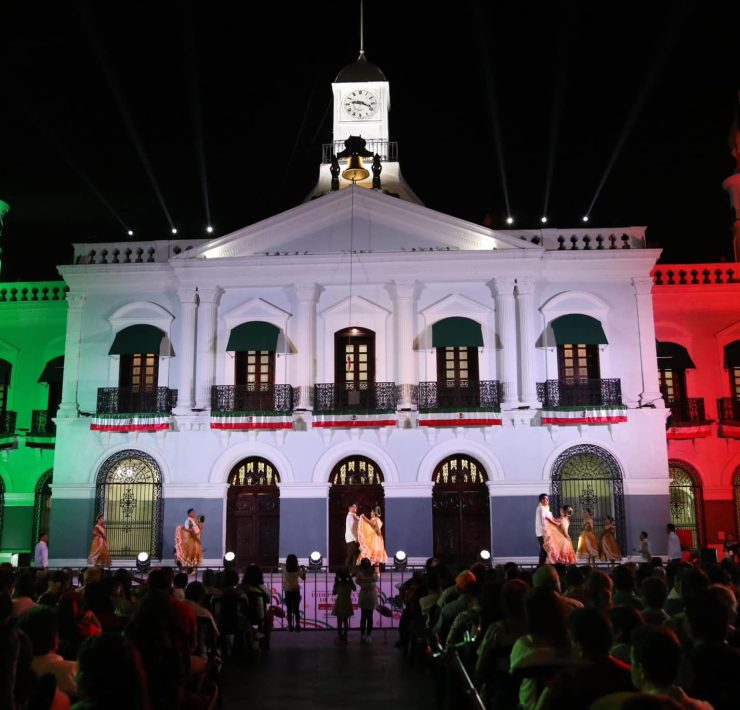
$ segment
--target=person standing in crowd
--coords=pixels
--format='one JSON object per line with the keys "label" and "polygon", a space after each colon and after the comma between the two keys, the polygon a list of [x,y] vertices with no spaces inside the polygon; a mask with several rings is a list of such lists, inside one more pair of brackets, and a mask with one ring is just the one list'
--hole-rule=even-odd
{"label": "person standing in crowd", "polygon": [[348,506],[348,512],[346,518],[345,533],[346,551],[345,566],[351,574],[354,572],[360,550],[359,544],[357,538],[359,518],[357,511],[357,505],[353,503]]}
{"label": "person standing in crowd", "polygon": [[178,565],[188,568],[194,568],[200,566],[203,560],[202,547],[202,534],[204,525],[204,521],[203,517],[197,518],[195,509],[192,508],[187,510],[187,517],[184,524],[176,527],[175,542],[175,557]]}
{"label": "person standing in crowd", "polygon": [[613,516],[606,515],[604,527],[599,542],[600,554],[600,558],[605,561],[613,563],[621,561],[622,554],[617,541],[616,532],[616,526]]}
{"label": "person standing in crowd", "polygon": [[539,556],[539,565],[544,565],[547,558],[547,552],[544,546],[544,528],[546,519],[552,521],[553,517],[549,507],[549,496],[545,493],[539,494],[539,503],[536,510],[535,521],[535,534],[540,547]]}
{"label": "person standing in crowd", "polygon": [[373,626],[373,615],[377,606],[377,591],[376,587],[379,577],[377,570],[377,564],[374,569],[369,560],[365,557],[361,562],[356,578],[360,590],[358,603],[361,613],[360,625],[361,635],[361,643],[368,644],[372,643],[371,637]]}
{"label": "person standing in crowd", "polygon": [[356,590],[356,586],[350,575],[349,571],[345,566],[337,570],[332,593],[336,598],[331,614],[337,618],[337,628],[338,634],[337,645],[347,645],[348,633],[350,626],[350,619],[353,614],[353,607],[351,593]]}
{"label": "person standing in crowd", "polygon": [[48,567],[48,533],[44,531],[40,535],[34,551],[34,566],[37,568],[46,570]]}
{"label": "person standing in crowd", "polygon": [[652,559],[652,552],[651,552],[648,540],[648,533],[644,530],[640,532],[639,540],[640,542],[639,551],[641,562],[649,563]]}
{"label": "person standing in crowd", "polygon": [[666,525],[667,539],[667,556],[669,561],[673,561],[680,562],[682,558],[682,552],[680,539],[676,532],[675,524],[670,523]]}
{"label": "person standing in crowd", "polygon": [[101,514],[96,517],[93,529],[91,546],[88,558],[88,563],[95,566],[108,567],[111,565],[111,560],[105,527],[105,523],[104,516]]}
{"label": "person standing in crowd", "polygon": [[738,550],[738,543],[735,539],[733,533],[727,533],[726,539],[724,545],[725,558],[732,562],[736,561]]}
{"label": "person standing in crowd", "polygon": [[300,580],[305,580],[305,568],[298,565],[298,560],[296,554],[289,554],[286,558],[285,566],[283,572],[283,595],[287,611],[288,625],[288,631],[300,631],[300,603],[301,599]]}

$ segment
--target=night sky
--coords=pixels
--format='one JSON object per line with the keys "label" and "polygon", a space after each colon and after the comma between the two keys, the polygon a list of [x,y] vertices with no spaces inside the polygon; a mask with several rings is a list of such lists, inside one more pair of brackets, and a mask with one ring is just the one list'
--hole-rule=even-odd
{"label": "night sky", "polygon": [[[170,238],[167,210],[181,237],[201,238],[207,223],[202,165],[215,236],[224,234],[301,203],[317,178],[321,144],[331,140],[331,83],[340,68],[358,58],[358,2],[131,2],[11,2],[4,4],[0,32],[0,130],[0,198],[11,204],[3,238],[3,281],[56,278],[55,264],[71,262],[73,242],[124,240],[129,227],[137,240]],[[471,2],[442,3],[365,0],[365,48],[368,59],[382,69],[391,85],[391,139],[398,142],[403,176],[428,207],[479,223],[490,213],[495,227],[506,228],[506,192],[517,227],[539,227],[548,173],[552,173],[547,226],[579,227],[621,138],[613,168],[590,214],[593,227],[647,225],[650,244],[664,248],[663,263],[731,260],[732,215],[721,182],[734,171],[727,140],[740,84],[740,3],[733,0],[706,2]],[[506,191],[501,176],[500,154],[505,164]]]}

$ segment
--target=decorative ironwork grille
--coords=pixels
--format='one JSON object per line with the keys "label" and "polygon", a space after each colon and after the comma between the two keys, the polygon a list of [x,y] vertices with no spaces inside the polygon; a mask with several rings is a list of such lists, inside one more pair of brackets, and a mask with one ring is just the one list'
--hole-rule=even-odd
{"label": "decorative ironwork grille", "polygon": [[229,485],[234,486],[277,486],[280,482],[279,475],[277,471],[270,462],[265,459],[258,457],[250,457],[239,462],[232,470],[229,475],[228,480]]}
{"label": "decorative ironwork grille", "polygon": [[211,396],[211,407],[213,411],[227,412],[244,411],[280,411],[291,412],[293,408],[293,388],[288,384],[249,383],[244,385],[217,385],[212,387]]}
{"label": "decorative ironwork grille", "polygon": [[114,387],[98,388],[96,413],[170,413],[177,403],[177,390],[161,387],[155,388],[132,386],[134,387]]}
{"label": "decorative ironwork grille", "polygon": [[0,411],[0,434],[8,435],[9,434],[14,434],[16,429],[16,418],[17,416],[15,411],[7,410],[3,411]]}
{"label": "decorative ironwork grille", "polygon": [[471,484],[475,485],[484,484],[488,481],[488,477],[485,468],[476,460],[471,457],[461,454],[456,454],[444,460],[438,465],[433,474],[433,479],[436,484],[466,485]]}
{"label": "decorative ironwork grille", "polygon": [[334,468],[331,473],[330,482],[335,485],[371,485],[383,483],[384,478],[381,470],[373,460],[360,456],[350,456],[339,462]]}
{"label": "decorative ironwork grille", "polygon": [[581,532],[584,510],[588,509],[592,511],[595,530],[598,537],[603,529],[605,516],[609,515],[614,518],[617,529],[617,537],[621,550],[625,553],[627,546],[622,473],[619,464],[612,454],[598,446],[584,444],[571,447],[558,456],[553,466],[551,477],[553,513],[557,516],[562,505],[570,505],[573,509],[569,534],[575,543]]}
{"label": "decorative ironwork grille", "polygon": [[705,415],[704,398],[687,398],[673,401],[668,405],[671,412],[667,422],[668,427],[683,423],[695,423],[708,422]]}
{"label": "decorative ironwork grille", "polygon": [[617,378],[607,379],[584,379],[566,378],[557,380],[548,380],[543,383],[537,383],[537,395],[544,407],[622,405],[621,380]]}
{"label": "decorative ironwork grille", "polygon": [[35,490],[31,548],[32,550],[41,533],[49,530],[52,499],[52,492],[51,485],[53,478],[53,472],[51,469],[41,475],[38,481]]}
{"label": "decorative ironwork grille", "polygon": [[106,527],[111,556],[115,558],[133,558],[141,551],[148,552],[153,559],[161,559],[163,508],[161,472],[155,460],[143,452],[136,450],[124,450],[112,456],[104,462],[97,477],[95,515],[104,514],[106,521]]}
{"label": "decorative ironwork grille", "polygon": [[725,397],[717,399],[718,407],[718,417],[721,422],[740,422],[740,398],[732,397]]}
{"label": "decorative ironwork grille", "polygon": [[740,535],[740,466],[738,466],[735,471],[733,479],[734,489],[735,518],[736,526],[736,530],[735,539],[737,540]]}
{"label": "decorative ironwork grille", "polygon": [[697,549],[703,546],[704,540],[703,497],[701,479],[696,469],[685,461],[671,459],[669,463],[669,474],[670,480],[669,493],[670,499],[671,521],[676,527],[677,531],[690,531],[692,540],[691,547]]}
{"label": "decorative ironwork grille", "polygon": [[417,399],[419,409],[451,408],[462,406],[487,408],[500,406],[501,398],[501,385],[499,381],[483,381],[457,380],[452,383],[454,384],[433,382],[418,382]]}
{"label": "decorative ironwork grille", "polygon": [[30,434],[33,436],[46,436],[51,437],[55,436],[56,430],[56,425],[52,418],[55,414],[47,410],[33,410]]}
{"label": "decorative ironwork grille", "polygon": [[366,409],[388,411],[395,410],[397,405],[397,392],[395,382],[365,382],[351,383],[323,383],[314,385],[314,411],[349,410],[359,410]]}

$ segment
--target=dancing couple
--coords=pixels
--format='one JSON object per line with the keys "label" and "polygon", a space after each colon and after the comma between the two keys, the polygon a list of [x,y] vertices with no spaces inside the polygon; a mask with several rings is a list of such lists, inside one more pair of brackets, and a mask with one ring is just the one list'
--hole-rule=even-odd
{"label": "dancing couple", "polygon": [[540,545],[539,564],[576,564],[576,557],[572,541],[568,533],[570,522],[570,517],[573,512],[572,507],[565,505],[560,509],[561,517],[557,520],[550,510],[548,495],[544,493],[539,496],[539,504],[536,512],[535,525],[536,536]]}
{"label": "dancing couple", "polygon": [[387,553],[385,549],[382,531],[381,509],[378,505],[372,509],[368,518],[365,514],[358,515],[356,503],[352,503],[348,507],[345,530],[345,541],[347,545],[347,552],[345,562],[345,566],[350,572],[354,572],[363,559],[368,559],[372,565],[385,564],[387,560]]}
{"label": "dancing couple", "polygon": [[198,567],[202,564],[203,558],[202,535],[206,516],[197,516],[194,508],[187,510],[187,517],[184,524],[176,526],[175,537],[175,560],[178,566],[190,569]]}

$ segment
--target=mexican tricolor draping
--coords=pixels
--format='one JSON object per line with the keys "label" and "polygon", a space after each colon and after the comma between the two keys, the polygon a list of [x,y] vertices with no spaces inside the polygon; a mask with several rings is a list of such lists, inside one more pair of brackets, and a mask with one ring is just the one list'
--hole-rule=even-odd
{"label": "mexican tricolor draping", "polygon": [[679,426],[669,427],[667,430],[667,438],[673,440],[683,440],[701,438],[706,438],[710,436],[711,432],[709,423],[704,425],[692,426]]}
{"label": "mexican tricolor draping", "polygon": [[728,424],[722,423],[719,428],[719,436],[726,438],[740,439],[740,423],[734,424],[736,423]]}
{"label": "mexican tricolor draping", "polygon": [[364,427],[368,428],[391,427],[397,426],[398,421],[395,411],[378,411],[362,413],[352,413],[334,412],[331,411],[327,412],[314,412],[312,419],[312,424],[313,428],[351,428]]}
{"label": "mexican tricolor draping", "polygon": [[15,435],[8,435],[4,434],[0,436],[0,449],[11,448],[15,447],[16,443]]}
{"label": "mexican tricolor draping", "polygon": [[500,426],[502,422],[499,410],[494,408],[462,408],[458,409],[444,408],[437,408],[432,410],[420,411],[418,419],[419,426],[436,427],[455,426],[453,427],[470,426],[482,427],[487,426]]}
{"label": "mexican tricolor draping", "polygon": [[293,428],[293,417],[291,413],[266,412],[216,412],[211,413],[210,429],[227,430],[284,430]]}
{"label": "mexican tricolor draping", "polygon": [[623,405],[615,405],[611,406],[561,407],[555,409],[543,409],[541,413],[543,425],[581,425],[585,424],[596,425],[627,422],[627,407]]}
{"label": "mexican tricolor draping", "polygon": [[171,418],[169,414],[157,413],[131,413],[119,414],[107,413],[94,415],[91,421],[90,429],[96,431],[124,432],[133,431],[162,431],[171,429]]}

